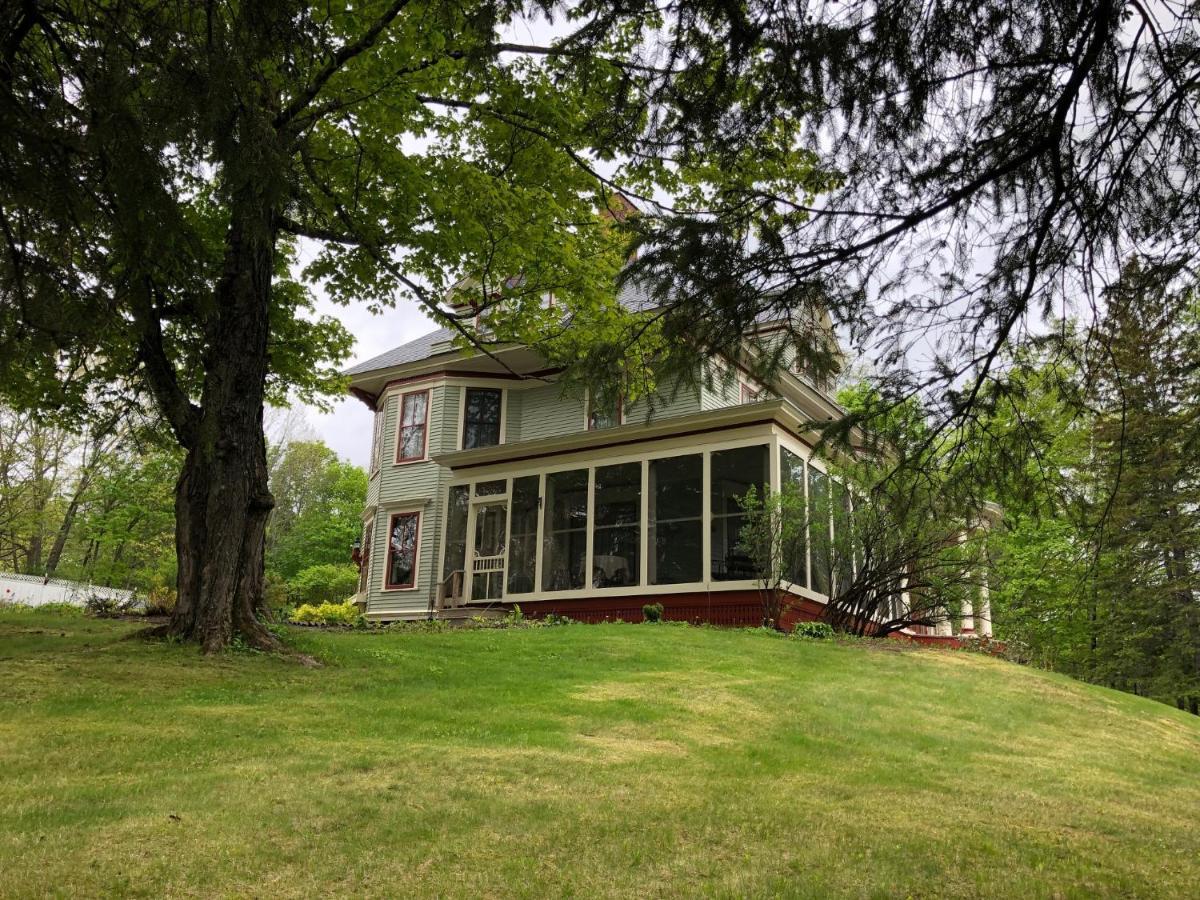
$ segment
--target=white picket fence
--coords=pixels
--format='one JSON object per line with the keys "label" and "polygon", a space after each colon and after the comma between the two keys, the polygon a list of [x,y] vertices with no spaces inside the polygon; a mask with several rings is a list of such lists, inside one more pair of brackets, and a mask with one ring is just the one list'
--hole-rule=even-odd
{"label": "white picket fence", "polygon": [[0,573],[0,604],[13,603],[36,606],[52,603],[64,603],[83,606],[88,597],[97,596],[110,598],[120,603],[127,603],[135,599],[132,591],[56,579],[47,580],[43,577],[9,573]]}

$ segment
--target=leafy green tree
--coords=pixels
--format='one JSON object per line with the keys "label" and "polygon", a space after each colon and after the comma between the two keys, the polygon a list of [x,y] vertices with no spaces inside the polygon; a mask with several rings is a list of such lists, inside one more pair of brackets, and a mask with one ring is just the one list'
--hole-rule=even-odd
{"label": "leafy green tree", "polygon": [[357,466],[341,461],[331,449],[319,442],[294,442],[287,445],[271,475],[271,486],[276,502],[267,531],[267,568],[288,580],[303,569],[322,564],[342,564],[348,562],[353,543],[361,534],[363,509],[366,499],[367,473]]}
{"label": "leafy green tree", "polygon": [[[469,339],[542,341],[551,359],[572,359],[562,348],[588,334],[607,342],[632,320],[613,300],[613,280],[626,258],[619,220],[609,213],[612,181],[597,169],[629,160],[630,184],[686,188],[691,199],[703,200],[713,179],[770,182],[791,197],[792,167],[808,165],[795,129],[783,120],[759,140],[714,160],[700,139],[679,155],[646,139],[652,78],[663,69],[637,50],[667,20],[653,3],[556,6],[485,0],[463,3],[393,0],[327,4],[285,0],[198,4],[177,0],[117,0],[101,5],[65,0],[16,6],[6,14],[0,62],[0,293],[0,389],[16,406],[87,414],[89,392],[100,383],[136,402],[151,400],[185,454],[176,488],[178,599],[168,632],[215,652],[239,634],[254,647],[277,645],[254,615],[263,589],[265,532],[272,507],[262,426],[264,400],[311,399],[340,385],[334,366],[350,343],[337,321],[312,316],[305,286],[289,277],[298,238],[318,243],[306,277],[323,281],[332,298],[380,309],[408,296]],[[513,44],[504,36],[557,12],[563,33],[547,46]],[[455,285],[476,309],[458,312],[442,303]],[[578,328],[556,329],[564,344],[547,339],[567,310]],[[487,327],[482,337],[471,328],[478,312]]]}

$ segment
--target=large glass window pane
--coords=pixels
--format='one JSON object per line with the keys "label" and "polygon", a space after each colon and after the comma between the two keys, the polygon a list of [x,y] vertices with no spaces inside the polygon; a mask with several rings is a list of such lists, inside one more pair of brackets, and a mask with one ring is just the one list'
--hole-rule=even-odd
{"label": "large glass window pane", "polygon": [[753,486],[760,499],[768,482],[769,450],[765,444],[712,452],[710,466],[710,499],[712,518],[712,579],[717,580],[748,580],[756,577],[756,569],[751,558],[741,545],[741,531],[746,519],[740,501]]}
{"label": "large glass window pane", "polygon": [[422,391],[403,395],[401,400],[400,419],[398,435],[397,461],[402,461],[422,459],[425,454],[429,391]]}
{"label": "large glass window pane", "polygon": [[499,389],[483,388],[466,388],[465,399],[463,442],[463,449],[494,446],[500,443],[500,423],[503,392]]}
{"label": "large glass window pane", "polygon": [[651,584],[695,583],[703,580],[702,514],[703,510],[703,457],[697,454],[652,460],[649,465],[649,580]]}
{"label": "large glass window pane", "polygon": [[828,476],[809,465],[808,470],[809,494],[809,530],[812,566],[811,575],[811,588],[818,593],[828,595],[832,574],[830,570],[831,561],[830,518],[831,514]]}
{"label": "large glass window pane", "polygon": [[392,517],[389,537],[386,587],[391,588],[408,588],[415,585],[416,556],[419,513],[396,514]]}
{"label": "large glass window pane", "polygon": [[[781,475],[780,479],[781,489],[790,486],[802,500],[806,495],[806,476],[804,459],[786,448],[781,448],[780,461]],[[802,533],[793,545],[787,549],[792,558],[785,560],[788,578],[793,584],[808,587],[808,575],[806,542]]]}
{"label": "large glass window pane", "polygon": [[511,532],[508,571],[508,593],[528,593],[533,591],[536,566],[537,538],[537,522],[539,491],[539,476],[516,477],[513,481],[511,503]]}
{"label": "large glass window pane", "polygon": [[597,468],[595,474],[594,524],[592,577],[594,587],[632,586],[640,583],[640,560],[641,464],[637,462]]}
{"label": "large glass window pane", "polygon": [[507,504],[501,502],[477,506],[475,513],[475,538],[472,568],[473,583],[471,593],[471,601],[496,600],[503,598],[504,579],[503,573],[507,540],[507,525],[508,513]]}
{"label": "large glass window pane", "polygon": [[466,556],[467,523],[469,499],[469,490],[467,486],[454,486],[449,489],[447,511],[446,538],[444,562],[442,575],[443,585],[443,596],[450,599],[460,599],[463,595],[463,590]]}
{"label": "large glass window pane", "polygon": [[587,515],[588,472],[584,469],[553,473],[546,475],[542,590],[553,591],[583,588],[585,582]]}

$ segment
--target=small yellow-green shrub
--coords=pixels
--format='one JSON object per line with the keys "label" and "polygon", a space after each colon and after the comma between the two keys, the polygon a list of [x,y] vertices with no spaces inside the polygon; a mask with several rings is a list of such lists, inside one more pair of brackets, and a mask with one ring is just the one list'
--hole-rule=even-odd
{"label": "small yellow-green shrub", "polygon": [[347,600],[341,603],[335,603],[325,602],[318,605],[310,604],[304,604],[296,608],[289,618],[290,622],[305,624],[339,625],[356,627],[362,625],[364,620],[361,612],[352,600]]}

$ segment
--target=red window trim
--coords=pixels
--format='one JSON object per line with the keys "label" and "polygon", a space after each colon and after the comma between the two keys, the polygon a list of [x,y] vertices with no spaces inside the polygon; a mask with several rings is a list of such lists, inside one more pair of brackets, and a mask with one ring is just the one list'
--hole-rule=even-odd
{"label": "red window trim", "polygon": [[[386,562],[384,574],[384,590],[390,590],[413,589],[416,585],[419,561],[420,523],[420,511],[409,511],[407,512],[393,513],[389,518],[387,534],[387,545]],[[411,517],[415,519],[413,554],[413,563],[410,582],[405,584],[392,584],[390,579],[394,549],[392,545],[392,536],[396,519]]]}
{"label": "red window trim", "polygon": [[740,403],[744,404],[758,401],[761,398],[763,391],[762,387],[756,390],[745,382],[741,382]]}
{"label": "red window trim", "polygon": [[[589,391],[586,417],[587,431],[604,430],[594,427],[593,422],[593,397]],[[623,423],[623,398],[618,396],[615,413],[615,423],[612,427],[620,427]]]}
{"label": "red window trim", "polygon": [[[399,399],[397,423],[395,439],[395,464],[425,460],[426,456],[428,440],[428,426],[430,410],[430,393],[429,389],[425,389],[401,394]],[[422,443],[420,455],[404,457],[400,455],[402,446],[401,435],[403,430],[404,406],[406,399],[420,394],[425,394],[425,401],[424,420],[420,423],[422,430]],[[406,427],[417,427],[414,425]]]}

